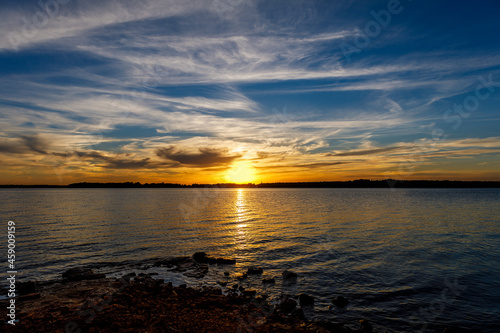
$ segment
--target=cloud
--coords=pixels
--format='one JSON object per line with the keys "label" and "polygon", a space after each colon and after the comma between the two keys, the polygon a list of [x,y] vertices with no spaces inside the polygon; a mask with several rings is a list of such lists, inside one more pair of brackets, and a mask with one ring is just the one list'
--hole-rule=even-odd
{"label": "cloud", "polygon": [[[137,159],[131,159],[125,154],[119,154],[115,156],[108,155],[98,151],[75,151],[68,153],[52,153],[52,155],[69,159],[77,158],[97,160],[104,162],[104,164],[97,166],[107,169],[151,169],[164,168],[176,166],[178,165],[174,163],[161,163],[153,161],[149,158]],[[121,156],[125,156],[127,158],[119,157]]]}
{"label": "cloud", "polygon": [[226,165],[231,163],[242,156],[241,154],[228,155],[228,151],[224,149],[206,148],[199,148],[199,152],[192,153],[176,149],[175,147],[168,147],[166,148],[160,148],[156,150],[156,155],[162,158],[178,162],[184,165],[202,167]]}
{"label": "cloud", "polygon": [[26,154],[32,152],[45,155],[49,153],[46,150],[49,146],[46,140],[43,139],[36,135],[21,135],[19,139],[13,142],[12,140],[5,140],[5,142],[0,144],[0,152],[14,154]]}
{"label": "cloud", "polygon": [[327,156],[339,156],[337,157],[355,156],[374,155],[387,152],[399,150],[404,149],[404,147],[398,146],[394,147],[390,147],[380,148],[361,150],[356,150],[340,153],[334,153],[336,154],[329,153],[325,155]]}

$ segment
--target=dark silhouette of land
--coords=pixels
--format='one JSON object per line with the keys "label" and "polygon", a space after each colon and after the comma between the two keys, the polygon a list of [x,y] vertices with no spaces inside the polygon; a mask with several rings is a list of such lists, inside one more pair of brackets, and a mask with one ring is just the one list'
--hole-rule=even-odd
{"label": "dark silhouette of land", "polygon": [[67,185],[0,185],[0,188],[500,188],[500,181],[462,181],[440,180],[396,180],[392,179],[378,180],[358,179],[360,180],[346,181],[303,182],[290,182],[262,183],[256,184],[252,183],[244,184],[225,183],[213,184],[191,184],[191,185],[172,183],[148,183],[142,184],[138,182],[104,183],[95,183],[87,182],[75,183]]}

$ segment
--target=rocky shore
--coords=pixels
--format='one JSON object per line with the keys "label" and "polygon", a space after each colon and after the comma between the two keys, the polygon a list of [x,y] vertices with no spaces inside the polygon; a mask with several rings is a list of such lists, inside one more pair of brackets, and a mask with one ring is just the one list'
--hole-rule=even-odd
{"label": "rocky shore", "polygon": [[[195,289],[182,285],[175,287],[170,283],[154,278],[154,274],[127,274],[119,278],[107,278],[102,274],[98,274],[89,268],[74,268],[63,273],[61,280],[42,283],[30,282],[17,284],[18,294],[16,298],[16,326],[3,322],[2,331],[11,332],[189,332],[372,332],[372,326],[367,321],[360,321],[359,329],[353,330],[337,323],[307,321],[300,307],[314,304],[314,299],[307,295],[300,295],[296,299],[284,297],[279,304],[273,305],[267,302],[266,295],[256,295],[255,290],[246,290],[237,284],[220,289],[211,287]],[[203,277],[210,264],[231,265],[236,262],[232,259],[210,257],[204,253],[196,253],[190,258],[179,258],[157,262],[154,265],[170,267],[191,276]],[[236,280],[245,279],[247,275],[262,275],[262,268],[250,267],[247,271],[239,275]],[[287,279],[297,278],[294,272],[284,272],[283,277]],[[8,304],[8,300],[1,300],[0,305],[4,309]],[[274,281],[263,281],[263,283],[274,283]]]}
{"label": "rocky shore", "polygon": [[[7,332],[197,332],[354,332],[362,333],[381,332],[384,330],[374,329],[368,321],[361,319],[356,327],[348,327],[343,324],[324,321],[309,321],[304,315],[302,308],[314,305],[314,297],[305,294],[283,297],[278,303],[270,304],[265,295],[257,295],[255,290],[246,289],[237,283],[230,286],[224,285],[222,289],[211,287],[204,287],[195,289],[182,285],[175,287],[169,282],[154,278],[154,274],[140,274],[130,273],[118,278],[111,278],[95,273],[91,268],[74,268],[63,273],[61,280],[42,283],[31,282],[23,283],[17,286],[19,296],[16,297],[16,325],[3,323],[2,331]],[[180,258],[162,261],[161,265],[168,266],[188,274],[202,277],[209,264],[226,265],[233,265],[235,260],[211,257],[203,253],[197,253],[189,258]],[[258,267],[251,267],[234,277],[234,281],[246,279],[248,275],[260,275],[264,271]],[[346,306],[348,300],[340,296],[332,300],[332,306],[341,307]],[[286,270],[282,275],[283,279],[292,281],[297,278],[297,274]],[[0,307],[5,308],[8,304],[8,300],[1,300]],[[270,279],[263,279],[262,283],[275,283]]]}

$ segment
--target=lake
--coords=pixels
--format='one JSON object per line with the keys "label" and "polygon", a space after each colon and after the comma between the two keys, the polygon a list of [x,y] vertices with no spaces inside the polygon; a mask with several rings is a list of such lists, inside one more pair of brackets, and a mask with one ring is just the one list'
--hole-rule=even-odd
{"label": "lake", "polygon": [[[0,189],[1,214],[6,230],[9,219],[16,223],[18,277],[23,280],[48,280],[58,278],[67,268],[79,266],[95,266],[109,275],[118,275],[131,270],[138,271],[135,264],[157,258],[189,256],[200,250],[216,256],[235,258],[238,264],[227,267],[212,267],[204,279],[190,278],[164,268],[144,267],[145,271],[159,273],[158,277],[195,286],[203,284],[214,285],[227,269],[232,273],[242,272],[252,265],[264,268],[264,276],[250,277],[243,285],[269,295],[274,301],[282,294],[296,295],[304,292],[317,298],[314,307],[305,310],[307,317],[344,321],[355,324],[361,318],[369,319],[377,329],[389,332],[432,332],[434,328],[448,325],[490,332],[500,332],[500,189],[193,189],[187,189]],[[281,283],[281,273],[286,269],[292,270],[300,276],[295,284]],[[331,299],[339,294],[351,300],[345,309],[332,308]],[[277,277],[276,285],[262,286],[262,277]],[[6,253],[6,238],[2,247]]]}

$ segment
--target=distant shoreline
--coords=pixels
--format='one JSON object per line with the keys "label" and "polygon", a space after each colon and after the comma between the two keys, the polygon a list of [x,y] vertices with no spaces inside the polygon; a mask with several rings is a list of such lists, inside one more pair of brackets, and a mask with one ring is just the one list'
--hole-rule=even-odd
{"label": "distant shoreline", "polygon": [[500,181],[461,181],[439,180],[395,180],[391,179],[381,180],[361,180],[345,181],[303,182],[290,182],[262,183],[256,184],[252,183],[244,184],[225,183],[213,184],[193,184],[189,185],[185,184],[169,183],[147,183],[143,184],[138,182],[104,183],[87,182],[75,183],[67,185],[0,185],[0,188],[500,188]]}

